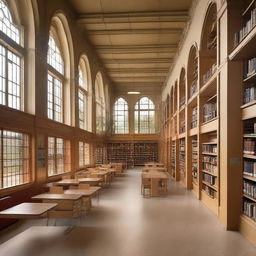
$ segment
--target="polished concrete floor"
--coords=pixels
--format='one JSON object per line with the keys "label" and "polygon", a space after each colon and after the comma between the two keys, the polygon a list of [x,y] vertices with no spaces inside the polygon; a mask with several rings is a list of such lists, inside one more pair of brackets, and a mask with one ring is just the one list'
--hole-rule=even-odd
{"label": "polished concrete floor", "polygon": [[[36,256],[47,255],[78,256],[82,255],[97,256],[189,256],[256,256],[256,248],[245,239],[237,232],[227,232],[219,223],[215,215],[188,191],[181,187],[178,183],[170,182],[169,196],[162,198],[143,198],[140,194],[140,169],[128,170],[125,176],[116,178],[111,187],[102,191],[99,203],[95,202],[92,212],[81,221],[69,234],[68,238],[57,241],[51,240],[47,242],[36,244],[33,249],[27,240],[22,240],[22,246],[10,252],[4,243],[0,249],[1,256],[1,249],[10,256]],[[45,225],[45,220],[32,220],[34,221],[19,222],[0,234],[0,244],[31,226]],[[57,227],[72,224],[64,220],[58,220]]]}

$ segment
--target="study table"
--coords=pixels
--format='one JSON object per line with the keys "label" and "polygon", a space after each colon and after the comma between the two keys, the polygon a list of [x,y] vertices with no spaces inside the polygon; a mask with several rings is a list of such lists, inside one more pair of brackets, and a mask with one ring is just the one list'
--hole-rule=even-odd
{"label": "study table", "polygon": [[104,179],[100,178],[93,178],[87,177],[89,178],[85,178],[69,179],[64,179],[55,183],[56,185],[61,186],[67,187],[70,186],[78,186],[79,184],[83,184],[83,183],[85,184],[96,185],[96,186]]}
{"label": "study table", "polygon": [[164,188],[164,193],[167,194],[167,186],[168,178],[167,174],[160,172],[145,172],[147,173],[142,173],[142,178],[145,179],[150,179],[151,183],[151,196],[154,197],[158,196],[162,193],[159,192],[159,182],[161,182]]}
{"label": "study table", "polygon": [[57,205],[53,210],[49,212],[48,216],[52,218],[71,218],[80,217],[81,213],[81,209],[82,201],[81,202],[82,195],[78,194],[60,194],[44,193],[32,197],[32,199],[42,200],[45,203],[56,203]]}
{"label": "study table", "polygon": [[151,162],[147,162],[149,163],[145,163],[145,167],[164,167],[164,164],[163,163]]}
{"label": "study table", "polygon": [[43,215],[48,213],[51,210],[57,206],[57,203],[41,203],[25,202],[12,207],[7,209],[0,212],[0,218],[13,218],[15,219],[38,218]]}

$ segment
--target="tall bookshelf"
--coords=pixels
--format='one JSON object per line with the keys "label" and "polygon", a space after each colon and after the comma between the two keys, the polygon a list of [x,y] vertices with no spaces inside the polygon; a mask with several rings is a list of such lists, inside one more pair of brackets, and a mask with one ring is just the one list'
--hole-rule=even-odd
{"label": "tall bookshelf", "polygon": [[[200,46],[196,44],[192,45],[189,52],[187,64],[187,69],[182,67],[178,78],[171,88],[170,94],[172,105],[170,113],[171,125],[171,137],[172,141],[171,152],[171,161],[172,173],[176,173],[175,180],[180,180],[182,184],[189,189],[192,189],[197,198],[202,200],[214,213],[219,214],[220,201],[219,192],[220,183],[219,170],[219,117],[218,113],[219,109],[219,90],[218,67],[218,41],[217,8],[215,4],[211,4],[206,16],[203,28]],[[206,151],[207,145],[213,148]],[[216,168],[216,173],[211,171]],[[213,149],[218,151],[211,152]]]}
{"label": "tall bookshelf", "polygon": [[241,96],[242,138],[243,145],[241,155],[242,158],[241,171],[242,184],[241,189],[242,201],[240,223],[240,231],[250,240],[256,244],[256,51],[255,47],[256,41],[256,0],[252,0],[236,1],[236,10],[237,8],[236,18],[233,22],[232,30],[234,37],[233,43],[230,47],[230,53],[229,57],[231,61],[235,61],[233,65],[236,65],[236,74],[235,79],[239,82]]}
{"label": "tall bookshelf", "polygon": [[174,178],[175,180],[176,176],[176,163],[177,165],[176,160],[176,140],[172,140],[171,143],[171,151],[170,155],[171,159],[171,174],[172,178]]}

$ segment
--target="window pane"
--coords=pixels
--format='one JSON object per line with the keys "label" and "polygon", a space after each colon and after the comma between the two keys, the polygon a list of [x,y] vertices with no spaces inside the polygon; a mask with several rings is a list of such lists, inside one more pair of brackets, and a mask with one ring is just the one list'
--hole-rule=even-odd
{"label": "window pane", "polygon": [[61,81],[49,74],[48,75],[48,118],[54,120],[58,122],[63,122],[63,96],[62,85]]}
{"label": "window pane", "polygon": [[122,98],[120,98],[115,102],[114,109],[114,117],[113,115],[114,123],[114,130],[116,134],[123,134],[128,133],[129,128],[128,117],[128,105],[126,101]]}
{"label": "window pane", "polygon": [[143,97],[136,103],[135,107],[136,111],[134,112],[135,118],[135,133],[146,133],[144,134],[151,133],[155,133],[155,107],[153,103],[149,98],[145,97]]}
{"label": "window pane", "polygon": [[10,38],[17,43],[20,44],[20,31],[13,23],[11,15],[8,8],[4,2],[0,0],[0,30]]}
{"label": "window pane", "polygon": [[64,63],[58,47],[56,44],[55,40],[50,35],[49,39],[48,46],[47,63],[59,72],[59,73],[64,74]]}
{"label": "window pane", "polygon": [[30,161],[29,140],[29,136],[26,134],[3,130],[1,133],[1,142],[3,149],[0,155],[0,162],[2,162],[2,168],[1,172],[2,178],[1,188],[5,188],[27,183],[31,181],[30,168]]}
{"label": "window pane", "polygon": [[63,139],[62,138],[48,137],[48,176],[50,176],[63,173],[69,171],[70,171],[71,166],[70,149],[70,142]]}

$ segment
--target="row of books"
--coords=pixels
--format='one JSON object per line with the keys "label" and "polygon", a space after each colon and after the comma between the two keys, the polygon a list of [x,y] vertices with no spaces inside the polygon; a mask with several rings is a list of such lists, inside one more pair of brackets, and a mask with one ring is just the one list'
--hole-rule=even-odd
{"label": "row of books", "polygon": [[202,188],[210,197],[214,199],[215,198],[217,198],[217,192],[213,189],[212,188],[207,186],[208,185],[202,184]]}
{"label": "row of books", "polygon": [[253,201],[244,200],[244,214],[250,218],[251,218],[255,220],[256,218],[256,203],[252,202]]}
{"label": "row of books", "polygon": [[244,174],[249,176],[256,177],[256,161],[254,161],[244,160]]}
{"label": "row of books", "polygon": [[245,135],[246,134],[256,134],[256,118],[252,119],[249,119],[243,122],[244,125],[243,125]]}
{"label": "row of books", "polygon": [[213,186],[216,186],[217,184],[217,177],[211,175],[206,173],[203,173],[202,178],[204,179],[202,180],[208,183]]}
{"label": "row of books", "polygon": [[244,104],[246,104],[256,100],[256,86],[254,85],[252,86],[244,89]]}
{"label": "row of books", "polygon": [[236,47],[248,34],[256,24],[256,9],[255,9],[251,10],[251,11],[249,20],[247,20],[244,27],[234,34],[234,47]]}
{"label": "row of books", "polygon": [[244,180],[243,183],[243,190],[244,194],[245,194],[251,197],[256,199],[256,185],[255,183],[250,181]]}
{"label": "row of books", "polygon": [[206,74],[203,75],[203,84],[206,84],[210,79],[216,71],[217,69],[217,65],[215,62],[211,67],[206,73]]}
{"label": "row of books", "polygon": [[247,62],[247,65],[245,65],[245,76],[248,77],[252,75],[256,72],[256,57],[255,57],[251,59],[250,58]]}
{"label": "row of books", "polygon": [[217,153],[217,144],[204,144],[203,143],[202,148],[203,153]]}
{"label": "row of books", "polygon": [[207,162],[213,165],[216,165],[217,163],[217,156],[205,156],[204,154],[203,158],[203,162]]}
{"label": "row of books", "polygon": [[203,170],[207,171],[213,174],[213,175],[217,175],[218,170],[217,165],[213,165],[209,163],[205,162],[202,163]]}
{"label": "row of books", "polygon": [[208,103],[203,106],[203,122],[207,122],[217,117],[217,103]]}
{"label": "row of books", "polygon": [[244,138],[244,146],[243,153],[246,154],[255,155],[256,153],[256,139],[254,138]]}
{"label": "row of books", "polygon": [[192,129],[196,127],[197,125],[197,120],[198,108],[196,107],[195,106],[192,110],[191,123],[191,127]]}
{"label": "row of books", "polygon": [[196,139],[192,139],[191,144],[192,142],[192,151],[193,153],[197,153],[198,151],[197,140]]}

